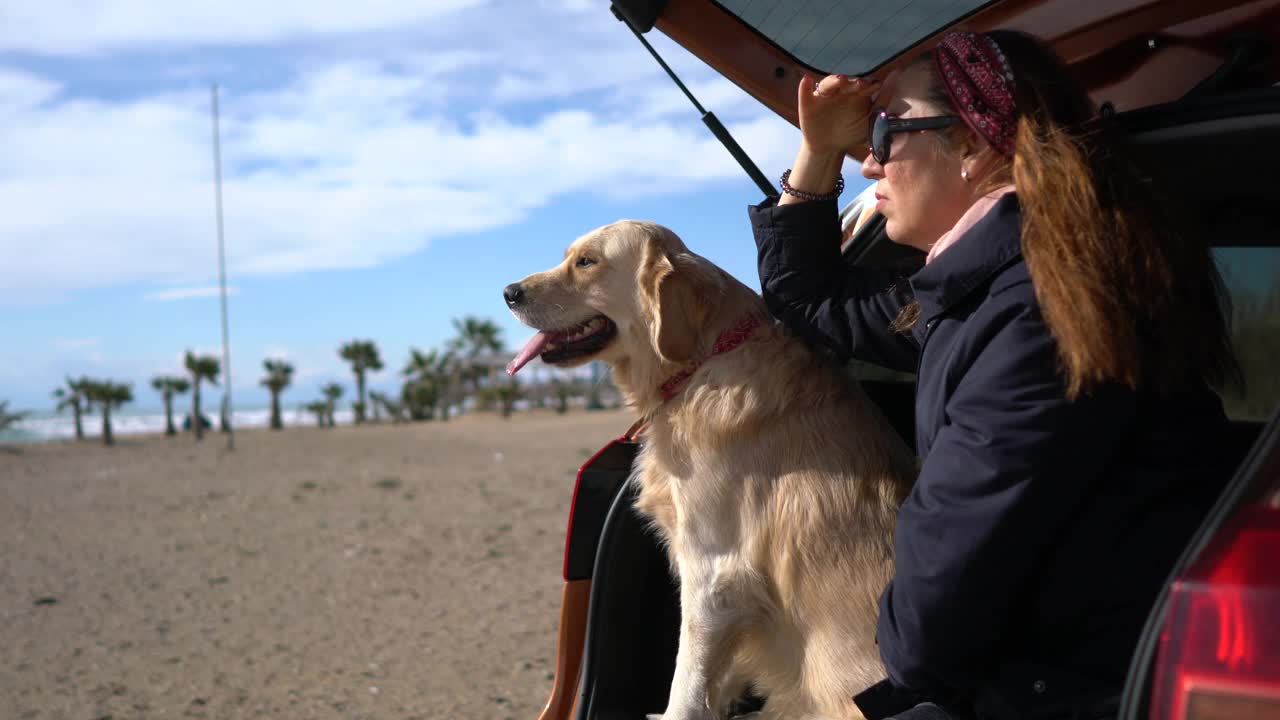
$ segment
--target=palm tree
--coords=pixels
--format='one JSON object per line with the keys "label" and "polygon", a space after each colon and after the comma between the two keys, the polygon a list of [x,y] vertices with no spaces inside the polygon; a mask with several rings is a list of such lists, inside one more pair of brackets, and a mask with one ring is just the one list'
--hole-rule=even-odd
{"label": "palm tree", "polygon": [[366,399],[365,382],[365,373],[370,370],[377,371],[383,369],[383,364],[376,346],[371,340],[353,340],[340,347],[339,354],[341,358],[351,363],[357,386],[357,402],[353,404],[356,425],[362,423],[365,418]]}
{"label": "palm tree", "polygon": [[520,386],[515,378],[511,378],[509,382],[496,386],[495,393],[500,404],[501,414],[504,419],[510,417],[513,411],[515,402],[522,397],[523,393]]}
{"label": "palm tree", "polygon": [[341,397],[343,393],[343,387],[336,383],[330,383],[321,387],[321,391],[325,398],[327,420],[329,427],[335,427],[334,412],[337,399]]}
{"label": "palm tree", "polygon": [[306,404],[303,409],[314,414],[316,418],[318,427],[324,428],[329,405],[324,399]]}
{"label": "palm tree", "polygon": [[200,386],[201,380],[208,380],[212,385],[217,385],[217,378],[220,372],[220,360],[214,355],[196,356],[189,349],[186,353],[184,363],[187,370],[191,373],[193,398],[191,421],[196,433],[196,440],[203,440],[203,423],[200,411]]}
{"label": "palm tree", "polygon": [[456,318],[451,321],[457,335],[456,339],[465,356],[469,359],[473,359],[487,352],[501,352],[504,348],[501,329],[492,320],[469,316],[465,316],[460,319]]}
{"label": "palm tree", "polygon": [[187,379],[181,377],[167,376],[157,376],[152,379],[151,384],[154,389],[162,394],[165,409],[166,423],[166,429],[165,434],[171,436],[176,434],[176,429],[173,421],[172,410],[172,399],[175,394],[183,394],[191,388]]}
{"label": "palm tree", "polygon": [[554,389],[557,399],[556,413],[561,414],[565,414],[568,410],[568,401],[573,392],[573,388],[571,384],[560,378],[556,378],[553,382]]}
{"label": "palm tree", "polygon": [[111,381],[89,381],[87,392],[90,400],[102,408],[103,428],[102,435],[105,446],[114,444],[114,439],[111,422],[111,410],[133,400],[132,388],[131,384],[116,383]]}
{"label": "palm tree", "polygon": [[428,380],[410,380],[403,384],[400,398],[402,406],[407,409],[410,419],[415,421],[428,420],[433,420],[435,416],[435,408],[439,401],[438,387]]}
{"label": "palm tree", "polygon": [[0,431],[2,431],[23,418],[28,413],[22,412],[15,413],[8,411],[8,400],[0,401]]}
{"label": "palm tree", "polygon": [[263,364],[267,375],[260,381],[263,386],[267,387],[271,394],[271,413],[270,428],[278,430],[283,428],[280,408],[279,397],[281,392],[290,385],[294,369],[292,365],[283,360],[266,359]]}
{"label": "palm tree", "polygon": [[82,421],[82,413],[91,411],[85,391],[86,378],[82,377],[76,381],[67,376],[66,381],[66,387],[56,389],[52,395],[59,400],[56,410],[60,412],[66,408],[71,408],[73,412],[77,440],[82,440],[84,436]]}
{"label": "palm tree", "polygon": [[370,391],[370,400],[374,409],[375,421],[378,421],[378,408],[380,407],[385,410],[391,418],[393,424],[397,424],[403,421],[403,403],[392,401],[388,396],[383,393],[375,391]]}
{"label": "palm tree", "polygon": [[457,335],[450,343],[467,362],[462,371],[463,379],[471,383],[473,391],[478,391],[483,378],[496,369],[497,365],[492,363],[485,365],[480,364],[480,358],[488,353],[501,353],[505,349],[501,329],[492,320],[469,316],[460,319],[456,318],[451,321]]}
{"label": "palm tree", "polygon": [[414,420],[433,419],[437,406],[441,407],[441,420],[448,421],[451,395],[459,369],[458,357],[453,350],[423,352],[410,347],[410,359],[401,374],[409,379],[402,389],[401,398]]}

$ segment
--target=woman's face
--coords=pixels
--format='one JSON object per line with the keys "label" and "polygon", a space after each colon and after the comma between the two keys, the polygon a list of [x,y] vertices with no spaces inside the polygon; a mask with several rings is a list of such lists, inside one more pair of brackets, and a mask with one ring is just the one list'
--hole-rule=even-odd
{"label": "woman's face", "polygon": [[[962,158],[959,152],[946,150],[929,131],[893,134],[889,160],[881,166],[869,153],[861,166],[862,175],[877,182],[877,208],[886,219],[886,232],[892,241],[927,251],[946,232],[954,226],[973,201],[971,184],[962,178]],[[931,69],[919,64],[888,76],[873,104],[900,118],[915,118],[951,114],[949,110],[931,105],[927,100]]]}

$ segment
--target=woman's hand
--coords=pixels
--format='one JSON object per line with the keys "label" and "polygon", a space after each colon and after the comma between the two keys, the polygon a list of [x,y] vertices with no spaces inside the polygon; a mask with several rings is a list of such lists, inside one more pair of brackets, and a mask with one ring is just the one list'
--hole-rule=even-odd
{"label": "woman's hand", "polygon": [[[820,194],[829,192],[835,187],[846,153],[862,158],[868,153],[868,120],[870,113],[870,94],[880,83],[872,78],[853,79],[836,75],[827,76],[819,82],[806,73],[801,79],[798,92],[798,105],[802,142],[788,180],[792,188]],[[805,201],[785,192],[778,200],[779,206]]]}
{"label": "woman's hand", "polygon": [[869,145],[868,124],[870,113],[870,94],[880,83],[873,78],[851,78],[841,75],[828,75],[819,81],[807,73],[802,77],[798,90],[798,111],[803,140],[809,151],[816,155],[853,153],[858,157],[864,156]]}

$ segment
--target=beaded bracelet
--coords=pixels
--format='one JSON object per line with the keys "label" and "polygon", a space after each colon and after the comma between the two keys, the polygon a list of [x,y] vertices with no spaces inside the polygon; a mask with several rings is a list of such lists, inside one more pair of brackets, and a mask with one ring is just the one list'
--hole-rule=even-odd
{"label": "beaded bracelet", "polygon": [[792,187],[788,181],[791,174],[791,169],[787,169],[782,175],[780,179],[780,185],[783,192],[808,201],[834,200],[840,196],[844,188],[844,180],[842,175],[838,176],[835,187],[831,192],[823,194],[812,193]]}

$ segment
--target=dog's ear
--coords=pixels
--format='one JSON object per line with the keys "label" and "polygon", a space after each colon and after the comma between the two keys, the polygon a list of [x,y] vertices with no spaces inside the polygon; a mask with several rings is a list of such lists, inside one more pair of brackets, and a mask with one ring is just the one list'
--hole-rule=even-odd
{"label": "dog's ear", "polygon": [[646,297],[652,326],[654,348],[662,359],[674,363],[684,363],[694,360],[703,341],[707,324],[719,302],[724,290],[722,279],[713,270],[687,252],[678,252],[668,255],[655,243],[650,245],[650,257]]}

